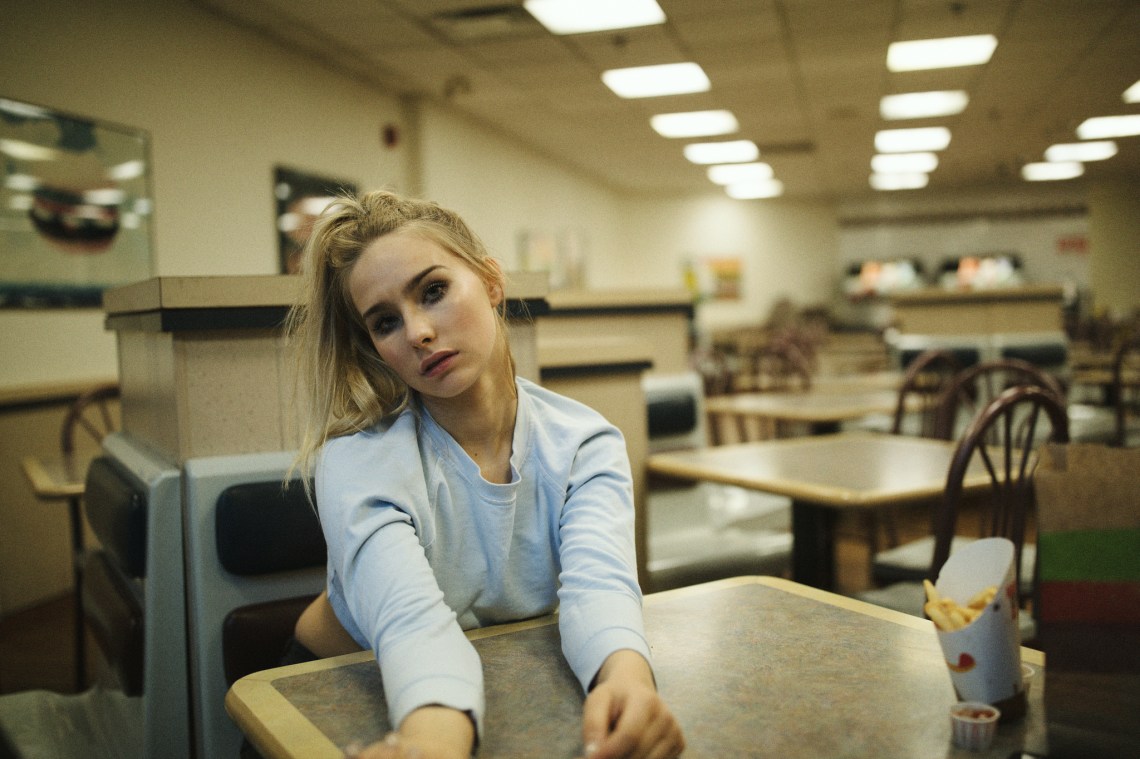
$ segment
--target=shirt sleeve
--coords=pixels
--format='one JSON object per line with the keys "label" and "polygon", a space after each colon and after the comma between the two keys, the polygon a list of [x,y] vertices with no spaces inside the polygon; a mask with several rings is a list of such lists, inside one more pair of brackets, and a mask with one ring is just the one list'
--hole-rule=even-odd
{"label": "shirt sleeve", "polygon": [[637,581],[634,536],[634,512],[632,482],[624,440],[617,429],[606,425],[581,443],[574,455],[567,495],[560,522],[561,558],[559,623],[564,655],[585,691],[609,654],[621,649],[633,649],[651,663],[650,649],[644,632],[640,589]]}
{"label": "shirt sleeve", "polygon": [[[379,664],[391,724],[397,726],[416,708],[435,703],[469,713],[475,721],[477,735],[481,735],[485,708],[481,661],[444,599],[421,544],[413,509],[397,503],[402,499],[391,497],[392,479],[414,484],[418,478],[406,474],[409,468],[422,469],[417,456],[406,456],[378,466],[375,449],[368,445],[354,446],[348,440],[327,445],[316,472],[316,496],[328,547],[330,574],[337,576],[344,598],[330,599],[339,616],[344,608],[358,637],[375,652]],[[422,495],[411,491],[404,499],[413,501]],[[392,471],[404,473],[391,478]]]}

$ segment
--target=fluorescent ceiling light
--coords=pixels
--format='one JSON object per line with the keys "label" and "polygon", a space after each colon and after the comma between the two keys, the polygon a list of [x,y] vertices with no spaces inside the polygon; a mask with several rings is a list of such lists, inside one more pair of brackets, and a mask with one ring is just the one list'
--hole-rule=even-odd
{"label": "fluorescent ceiling light", "polygon": [[82,197],[85,203],[104,206],[117,205],[121,204],[125,200],[126,196],[122,190],[115,188],[97,188],[83,192]]}
{"label": "fluorescent ceiling light", "polygon": [[1140,135],[1140,115],[1121,115],[1117,116],[1096,117],[1087,119],[1077,127],[1077,136],[1083,140],[1122,137]]}
{"label": "fluorescent ceiling light", "polygon": [[710,80],[698,64],[690,62],[607,70],[602,75],[603,82],[620,97],[627,98],[650,97],[708,91],[710,87]]}
{"label": "fluorescent ceiling light", "polygon": [[1122,98],[1125,103],[1140,103],[1140,80],[1139,80],[1131,86],[1123,93]]}
{"label": "fluorescent ceiling light", "polygon": [[946,68],[983,64],[989,61],[992,54],[997,45],[997,39],[992,35],[987,34],[935,39],[907,41],[891,43],[888,49],[887,62],[888,69],[892,72],[896,72]]}
{"label": "fluorescent ceiling light", "polygon": [[875,173],[869,176],[869,183],[876,190],[886,191],[923,188],[928,184],[929,178],[926,173],[902,173],[880,174]]}
{"label": "fluorescent ceiling light", "polygon": [[779,180],[773,179],[738,182],[728,185],[725,190],[730,197],[737,199],[756,199],[777,197],[783,194],[783,184]]}
{"label": "fluorescent ceiling light", "polygon": [[902,173],[927,173],[933,171],[938,165],[938,156],[931,152],[919,152],[917,153],[904,153],[882,154],[872,156],[871,165],[873,171],[879,174]]}
{"label": "fluorescent ceiling light", "polygon": [[40,186],[41,182],[37,177],[31,175],[19,173],[13,173],[4,178],[4,186],[8,189],[19,192],[29,192],[33,191]]}
{"label": "fluorescent ceiling light", "polygon": [[145,173],[146,166],[144,161],[135,158],[108,168],[107,173],[108,177],[120,181],[124,181],[140,177]]}
{"label": "fluorescent ceiling light", "polygon": [[30,118],[51,118],[51,113],[43,108],[22,102],[9,100],[4,98],[0,98],[0,110],[10,113],[16,116]]}
{"label": "fluorescent ceiling light", "polygon": [[954,91],[934,91],[888,95],[881,98],[879,111],[883,119],[892,120],[946,116],[961,113],[967,106],[969,98],[966,92],[958,90]]}
{"label": "fluorescent ceiling light", "polygon": [[759,151],[757,147],[752,141],[744,140],[709,143],[696,143],[685,146],[684,155],[688,160],[694,163],[704,165],[730,163],[742,163],[756,160],[759,156]]}
{"label": "fluorescent ceiling light", "polygon": [[1118,151],[1116,143],[1110,140],[1075,143],[1055,144],[1046,149],[1044,156],[1047,162],[1056,162],[1077,161],[1082,162],[1104,160],[1113,157]]}
{"label": "fluorescent ceiling light", "polygon": [[57,149],[28,142],[23,140],[0,138],[0,152],[18,160],[37,161],[46,161],[55,160],[61,157],[61,153]]}
{"label": "fluorescent ceiling light", "polygon": [[666,16],[655,0],[525,0],[524,8],[553,34],[565,35],[644,26],[664,23]]}
{"label": "fluorescent ceiling light", "polygon": [[660,135],[670,138],[681,138],[730,134],[736,132],[739,127],[737,120],[733,114],[725,109],[704,111],[664,114],[651,116],[651,126]]}
{"label": "fluorescent ceiling light", "polygon": [[707,172],[708,178],[715,184],[726,185],[750,181],[757,181],[773,179],[774,172],[769,164],[760,162],[753,163],[737,163],[711,166]]}
{"label": "fluorescent ceiling light", "polygon": [[929,151],[945,149],[949,144],[951,136],[949,130],[944,127],[926,127],[924,128],[881,130],[875,134],[875,149],[881,153],[899,153]]}
{"label": "fluorescent ceiling light", "polygon": [[1021,172],[1023,178],[1028,181],[1046,181],[1072,179],[1084,173],[1084,164],[1077,162],[1040,162],[1023,165]]}

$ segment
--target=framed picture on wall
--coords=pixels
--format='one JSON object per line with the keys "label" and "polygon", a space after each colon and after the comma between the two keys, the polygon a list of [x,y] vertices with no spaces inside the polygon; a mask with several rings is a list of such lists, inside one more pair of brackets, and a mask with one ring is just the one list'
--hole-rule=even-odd
{"label": "framed picture on wall", "polygon": [[276,167],[274,179],[274,193],[276,201],[276,224],[279,246],[279,269],[281,274],[294,274],[299,271],[302,252],[311,232],[313,223],[337,196],[345,194],[355,195],[357,188],[355,184],[344,180],[316,175],[285,167]]}
{"label": "framed picture on wall", "polygon": [[0,185],[0,308],[43,308],[98,307],[105,288],[148,278],[152,270],[152,202],[148,135],[141,130],[56,111],[42,106],[0,97],[0,157],[3,161],[3,181]]}

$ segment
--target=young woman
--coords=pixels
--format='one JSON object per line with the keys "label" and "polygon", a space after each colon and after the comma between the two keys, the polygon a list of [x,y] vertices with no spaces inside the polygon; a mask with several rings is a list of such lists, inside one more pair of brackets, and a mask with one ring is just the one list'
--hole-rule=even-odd
{"label": "young woman", "polygon": [[462,630],[558,612],[564,657],[586,691],[582,728],[584,752],[594,757],[675,758],[685,746],[680,727],[655,690],[634,561],[632,492],[628,459],[621,434],[593,410],[515,376],[504,320],[504,275],[477,237],[457,215],[435,204],[375,191],[332,206],[315,227],[302,269],[304,295],[289,320],[311,406],[298,461],[303,472],[315,474],[315,496],[329,551],[327,592],[297,622],[297,641],[321,657],[365,646],[377,654],[394,733],[357,754],[362,757],[466,758],[476,746],[485,714],[481,662]]}

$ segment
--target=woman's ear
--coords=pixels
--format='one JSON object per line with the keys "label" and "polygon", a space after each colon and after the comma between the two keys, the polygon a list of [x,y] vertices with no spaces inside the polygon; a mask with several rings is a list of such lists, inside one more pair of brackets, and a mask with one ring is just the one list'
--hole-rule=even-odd
{"label": "woman's ear", "polygon": [[485,284],[490,301],[492,306],[497,308],[503,301],[505,297],[504,288],[505,277],[497,260],[489,257],[484,260],[491,271],[490,276],[485,280]]}

